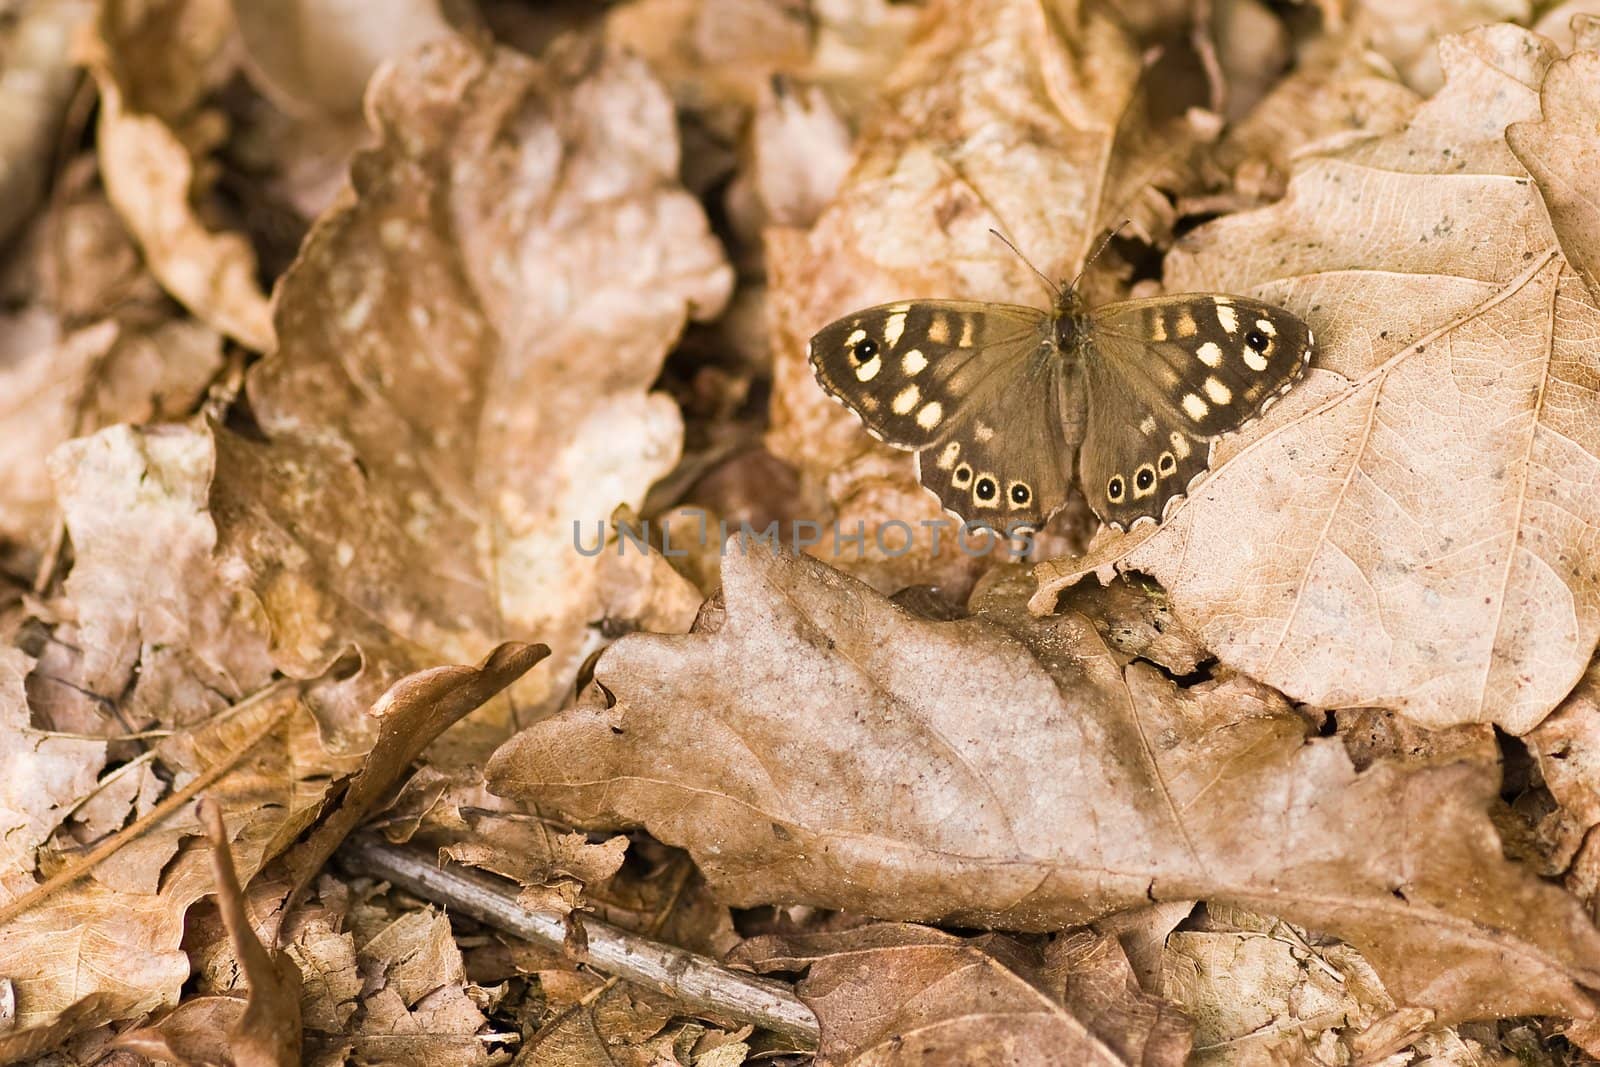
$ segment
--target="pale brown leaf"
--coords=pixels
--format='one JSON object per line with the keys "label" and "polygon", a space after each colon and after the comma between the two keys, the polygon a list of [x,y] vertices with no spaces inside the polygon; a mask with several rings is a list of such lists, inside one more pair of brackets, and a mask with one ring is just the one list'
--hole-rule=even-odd
{"label": "pale brown leaf", "polygon": [[1600,302],[1600,203],[1593,184],[1600,173],[1600,147],[1591,118],[1600,108],[1600,53],[1588,50],[1552,64],[1540,90],[1542,119],[1511,124],[1506,133],[1507,143],[1537,182],[1565,258],[1584,278],[1594,299]]}
{"label": "pale brown leaf", "polygon": [[1087,571],[1125,566],[1151,574],[1168,590],[1176,613],[1226,663],[1311,704],[1393,707],[1429,727],[1492,721],[1515,733],[1531,729],[1575,684],[1600,639],[1600,593],[1592,569],[1600,544],[1600,357],[1594,346],[1600,311],[1550,229],[1537,189],[1505,145],[1506,124],[1539,114],[1537,87],[1553,57],[1549,45],[1515,27],[1495,27],[1442,43],[1448,83],[1400,132],[1302,161],[1283,203],[1203,227],[1167,259],[1169,289],[1255,292],[1299,312],[1314,327],[1320,351],[1308,378],[1258,425],[1219,446],[1212,475],[1166,524],[1100,540],[1085,559],[1041,564],[1036,608],[1047,611],[1056,592]]}
{"label": "pale brown leaf", "polygon": [[1320,739],[1272,693],[1239,678],[1181,690],[1144,663],[1121,667],[1081,615],[1029,622],[1015,581],[989,592],[976,619],[923,622],[817,562],[774,556],[754,547],[724,560],[726,609],[686,637],[630,636],[611,648],[596,669],[597,684],[575,708],[525,731],[498,752],[488,771],[492,788],[597,827],[644,826],[661,840],[687,848],[730,904],[805,903],[888,917],[1031,929],[1054,929],[1155,900],[1210,898],[1270,912],[1342,936],[1367,954],[1398,1001],[1427,1004],[1446,1016],[1588,1010],[1600,937],[1572,898],[1506,861],[1485,812],[1494,783],[1469,763],[1411,769],[1385,760],[1357,774],[1338,738]]}
{"label": "pale brown leaf", "polygon": [[817,1067],[854,1065],[987,1064],[1029,1067],[1068,1063],[1108,1067],[1176,1067],[1184,1062],[1190,1045],[1191,1022],[1169,1004],[1139,992],[1116,940],[1087,934],[1065,937],[1040,950],[1005,937],[960,938],[928,927],[883,923],[838,933],[761,937],[745,943],[732,958],[765,971],[806,971],[795,991],[817,1015],[822,1031]]}

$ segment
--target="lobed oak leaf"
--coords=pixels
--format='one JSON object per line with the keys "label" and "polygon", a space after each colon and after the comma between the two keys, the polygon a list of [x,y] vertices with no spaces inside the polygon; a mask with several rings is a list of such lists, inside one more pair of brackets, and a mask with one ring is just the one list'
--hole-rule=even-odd
{"label": "lobed oak leaf", "polygon": [[1269,912],[1347,939],[1367,955],[1398,1002],[1427,1005],[1445,1018],[1544,1012],[1590,1015],[1600,936],[1573,898],[1505,860],[1485,810],[1495,790],[1478,768],[1460,763],[1411,769],[1385,760],[1357,773],[1338,738],[1321,738],[1272,692],[1240,677],[1182,690],[1145,663],[1121,667],[1084,617],[1027,618],[1020,578],[998,583],[981,597],[976,618],[924,622],[820,563],[751,549],[724,560],[725,608],[685,636],[632,635],[615,644],[596,665],[596,684],[578,705],[521,733],[497,751],[486,772],[492,790],[596,828],[644,827],[660,840],[686,848],[729,904],[802,903],[889,918],[1020,929],[1056,929],[1155,901],[1209,899]]}
{"label": "lobed oak leaf", "polygon": [[[1168,257],[1168,288],[1252,292],[1294,309],[1314,327],[1320,352],[1306,380],[1252,429],[1222,443],[1208,481],[1162,526],[1099,540],[1084,559],[1042,563],[1034,608],[1047,612],[1056,593],[1085,573],[1130,567],[1151,574],[1168,590],[1176,613],[1226,663],[1310,704],[1390,707],[1429,727],[1491,721],[1516,734],[1530,730],[1576,683],[1600,639],[1600,592],[1594,562],[1600,541],[1600,348],[1600,310],[1552,230],[1538,189],[1506,145],[1507,124],[1540,115],[1538,89],[1554,56],[1552,46],[1518,28],[1500,25],[1441,43],[1447,83],[1399,132],[1301,160],[1284,202],[1202,227]],[[1544,124],[1573,127],[1589,121],[1557,93]]]}

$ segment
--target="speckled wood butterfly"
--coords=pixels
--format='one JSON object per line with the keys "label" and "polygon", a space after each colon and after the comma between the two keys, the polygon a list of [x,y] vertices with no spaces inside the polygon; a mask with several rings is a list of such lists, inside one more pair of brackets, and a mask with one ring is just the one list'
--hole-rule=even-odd
{"label": "speckled wood butterfly", "polygon": [[1066,502],[1074,454],[1081,486],[1093,511],[1107,524],[1125,530],[1144,520],[1157,521],[1207,472],[1214,440],[1259,416],[1300,377],[1313,352],[1313,334],[1301,320],[1283,309],[1254,299],[1207,293],[1186,293],[1086,308],[1073,283],[1058,293],[1051,311],[1006,304],[938,300],[899,302],[860,310],[823,327],[810,341],[809,359],[822,386],[861,418],[869,432],[892,446],[917,452],[918,478],[956,517],[1000,529],[1040,526]]}

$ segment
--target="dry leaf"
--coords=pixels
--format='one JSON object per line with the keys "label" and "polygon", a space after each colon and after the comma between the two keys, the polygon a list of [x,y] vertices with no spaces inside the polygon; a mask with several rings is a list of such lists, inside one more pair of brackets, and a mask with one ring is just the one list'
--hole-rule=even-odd
{"label": "dry leaf", "polygon": [[[1586,666],[1600,634],[1600,600],[1592,571],[1600,514],[1600,440],[1594,415],[1600,312],[1552,233],[1538,191],[1504,144],[1507,123],[1539,114],[1537,88],[1552,57],[1548,44],[1514,27],[1498,27],[1442,43],[1449,83],[1401,131],[1300,163],[1285,202],[1197,230],[1167,261],[1169,289],[1255,292],[1297,311],[1315,328],[1320,353],[1306,380],[1260,424],[1220,446],[1212,475],[1164,525],[1098,541],[1086,559],[1041,564],[1036,609],[1048,610],[1057,591],[1085,572],[1124,566],[1150,573],[1167,589],[1176,613],[1225,663],[1318,706],[1376,705],[1397,709],[1428,727],[1492,721],[1517,734],[1532,728],[1566,694]],[[1545,114],[1550,128],[1587,122],[1579,110]]]}
{"label": "dry leaf", "polygon": [[1583,277],[1593,298],[1600,302],[1600,209],[1591,192],[1595,174],[1600,174],[1600,146],[1582,118],[1600,111],[1600,53],[1588,50],[1551,64],[1540,90],[1542,119],[1511,124],[1505,135],[1510,148],[1536,180],[1565,259]]}
{"label": "dry leaf", "polygon": [[1529,0],[1354,0],[1350,29],[1368,46],[1394,64],[1408,85],[1424,93],[1436,91],[1448,76],[1435,45],[1444,37],[1487,24],[1529,21],[1532,5]]}
{"label": "dry leaf", "polygon": [[104,0],[99,7],[89,61],[100,90],[99,147],[108,195],[142,249],[148,266],[172,295],[204,321],[246,346],[263,352],[272,346],[273,334],[267,299],[256,279],[256,256],[242,234],[212,229],[195,209],[194,198],[205,194],[209,183],[205,157],[221,137],[216,113],[205,110],[206,98],[232,71],[228,49],[235,31],[229,0]]}
{"label": "dry leaf", "polygon": [[[210,889],[201,855],[180,845],[198,832],[191,818],[169,817],[155,826],[131,826],[111,840],[125,853],[135,850],[153,874],[148,892],[114,891],[95,878],[15,895],[0,915],[0,972],[17,982],[24,1030],[0,1036],[0,1060],[48,1048],[71,1030],[144,1012],[174,999],[190,968],[177,948],[188,908]],[[230,710],[191,732],[176,732],[157,748],[156,759],[176,773],[186,790],[204,788],[226,807],[243,868],[252,874],[321,816],[339,761],[321,745],[314,719],[291,692]],[[438,732],[517,677],[543,654],[538,646],[506,646],[479,668],[438,668],[401,681],[373,713],[387,720],[377,746],[345,790],[341,805],[287,859],[288,868],[304,879]],[[291,882],[277,895],[278,902],[295,887]],[[183,800],[181,791],[163,801]]]}
{"label": "dry leaf", "polygon": [[1289,925],[1231,915],[1239,924],[1209,921],[1206,929],[1176,932],[1169,937],[1163,965],[1162,992],[1194,1016],[1196,1063],[1225,1064],[1261,1062],[1347,1062],[1355,1058],[1347,1048],[1393,1012],[1394,1005],[1365,961],[1346,945],[1314,942]]}
{"label": "dry leaf", "polygon": [[1208,898],[1266,911],[1344,937],[1367,955],[1398,1002],[1425,1004],[1445,1016],[1591,1012],[1586,987],[1600,985],[1600,936],[1572,898],[1506,861],[1485,813],[1494,785],[1471,764],[1409,769],[1385,761],[1357,775],[1337,738],[1317,738],[1275,695],[1241,678],[1181,690],[1145,663],[1122,668],[1081,616],[1028,621],[1016,580],[990,591],[976,619],[922,622],[824,565],[752,550],[724,560],[726,614],[684,637],[630,635],[605,653],[581,704],[507,742],[488,767],[491,788],[594,827],[643,826],[661,841],[687,848],[728,903],[806,903],[880,916],[1024,929],[1057,929],[1151,901]]}
{"label": "dry leaf", "polygon": [[292,674],[316,673],[354,639],[368,658],[365,674],[381,677],[390,663],[470,659],[501,634],[538,637],[553,648],[551,667],[519,694],[533,705],[553,697],[578,663],[596,592],[595,565],[575,551],[573,522],[598,523],[622,503],[638,504],[649,484],[673,465],[681,445],[681,419],[670,399],[646,392],[688,315],[713,315],[726,297],[731,277],[698,206],[678,186],[670,103],[639,62],[575,42],[539,63],[505,52],[484,54],[458,39],[436,43],[378,77],[369,101],[383,144],[356,164],[357,199],[320,222],[278,290],[279,351],[251,374],[248,397],[269,445],[230,436],[220,441],[216,507],[232,518],[227,539],[236,544],[276,630],[295,637],[280,644],[280,665]]}
{"label": "dry leaf", "polygon": [[[121,1036],[115,1044],[153,1056],[184,1062],[224,1062],[230,1067],[299,1067],[302,1038],[300,1006],[301,974],[291,957],[262,945],[251,923],[233,861],[224,822],[216,806],[202,801],[200,815],[212,848],[212,860],[219,909],[238,963],[244,973],[249,992],[246,998],[206,997],[190,999],[156,1027],[135,1029]],[[226,1058],[216,1056],[212,1050],[218,1027],[226,1034]],[[184,1046],[198,1039],[199,1048],[192,1053]]]}
{"label": "dry leaf", "polygon": [[80,874],[75,880],[12,897],[0,912],[0,974],[12,979],[17,991],[17,1028],[0,1035],[0,1063],[49,1051],[69,1036],[109,1021],[136,1017],[174,1003],[191,967],[180,946],[187,909],[215,889],[207,850],[179,846],[201,833],[186,799],[202,788],[220,805],[235,834],[231,847],[246,874],[259,870],[267,852],[304,829],[316,816],[332,759],[319,743],[315,721],[291,692],[281,687],[258,700],[240,705],[191,731],[177,731],[158,744],[155,757],[184,788],[166,798],[173,811],[155,825],[129,827],[100,845],[114,847],[138,841],[159,880],[157,891],[144,893],[110,888],[94,877],[82,877],[82,863],[65,867],[61,875]]}
{"label": "dry leaf", "polygon": [[1028,1065],[1081,1064],[1098,1067],[1183,1065],[1189,1048],[1191,1023],[1171,1006],[1139,992],[1116,941],[1087,934],[1060,939],[1042,951],[994,934],[968,940],[926,927],[882,923],[838,933],[760,937],[744,944],[732,959],[764,971],[806,971],[795,991],[817,1015],[823,1031],[817,1067],[943,1063]]}
{"label": "dry leaf", "polygon": [[251,74],[285,112],[310,117],[358,116],[367,82],[382,61],[407,53],[423,43],[452,33],[440,0],[391,0],[379,6],[355,5],[334,0],[233,0],[233,10]]}

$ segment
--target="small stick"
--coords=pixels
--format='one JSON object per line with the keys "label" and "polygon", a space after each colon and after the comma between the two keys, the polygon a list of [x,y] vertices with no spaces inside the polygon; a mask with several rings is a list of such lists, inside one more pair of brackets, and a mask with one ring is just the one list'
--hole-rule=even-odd
{"label": "small stick", "polygon": [[[715,960],[647,939],[595,919],[580,918],[587,937],[586,963],[605,973],[663,991],[690,1006],[728,1015],[784,1036],[810,1049],[816,1048],[821,1034],[815,1015],[784,983],[729,969]],[[566,932],[561,914],[527,909],[516,903],[515,892],[501,879],[456,867],[440,868],[432,857],[414,849],[389,845],[363,834],[348,839],[337,853],[346,869],[384,879],[415,895],[440,904],[519,938],[561,951],[566,941]]]}

